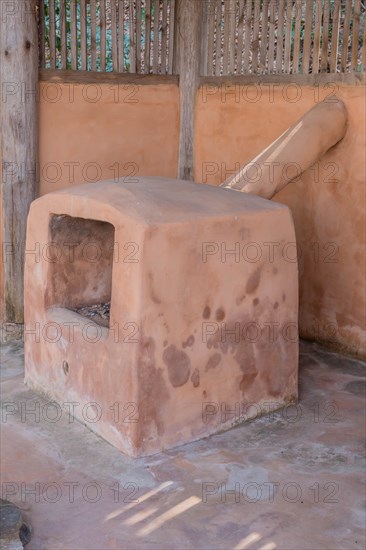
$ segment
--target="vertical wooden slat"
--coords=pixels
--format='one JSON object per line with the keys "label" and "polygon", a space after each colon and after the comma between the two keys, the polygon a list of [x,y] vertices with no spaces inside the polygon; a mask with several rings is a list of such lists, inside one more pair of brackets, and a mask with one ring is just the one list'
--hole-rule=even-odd
{"label": "vertical wooden slat", "polygon": [[78,54],[77,31],[77,19],[76,4],[76,0],[70,0],[70,23],[71,45],[71,70],[77,70],[78,66]]}
{"label": "vertical wooden slat", "polygon": [[342,47],[341,56],[341,72],[345,72],[348,62],[349,41],[350,27],[351,16],[352,6],[352,1],[348,0],[345,7],[345,13],[343,27]]}
{"label": "vertical wooden slat", "polygon": [[201,47],[201,67],[200,72],[202,76],[207,76],[208,57],[208,36],[209,18],[210,8],[211,8],[210,4],[210,0],[206,0],[202,5],[201,12],[202,24]]}
{"label": "vertical wooden slat", "polygon": [[268,51],[269,49],[268,58],[268,71],[270,74],[274,72],[275,47],[275,18],[276,2],[271,1],[270,4],[269,28],[269,34]]}
{"label": "vertical wooden slat", "polygon": [[340,27],[340,0],[334,0],[334,6],[332,20],[332,40],[331,44],[330,65],[330,72],[337,72],[338,56],[339,29]]}
{"label": "vertical wooden slat", "polygon": [[315,0],[316,3],[314,34],[313,60],[313,66],[312,73],[318,73],[319,71],[320,42],[321,33],[322,15],[323,8],[322,4],[322,0]]}
{"label": "vertical wooden slat", "polygon": [[173,66],[175,55],[175,42],[176,44],[175,35],[176,7],[176,0],[170,0],[169,9],[169,32],[168,55],[168,74],[173,74]]}
{"label": "vertical wooden slat", "polygon": [[125,5],[124,0],[118,0],[118,71],[123,74],[124,70],[124,32],[125,10]]}
{"label": "vertical wooden slat", "polygon": [[135,17],[134,4],[134,0],[130,0],[129,7],[129,23],[130,45],[130,72],[135,74],[136,70],[136,47],[135,24]]}
{"label": "vertical wooden slat", "polygon": [[250,70],[250,62],[251,40],[252,14],[252,2],[249,0],[246,5],[245,21],[245,25],[244,58],[244,74],[249,74]]}
{"label": "vertical wooden slat", "polygon": [[293,71],[295,74],[299,72],[300,50],[300,36],[301,32],[302,12],[302,0],[296,0],[295,7],[295,17],[296,17],[295,21],[294,44],[293,67]]}
{"label": "vertical wooden slat", "polygon": [[136,69],[138,73],[142,73],[142,68],[141,39],[142,41],[141,32],[141,19],[142,15],[141,4],[141,0],[136,0]]}
{"label": "vertical wooden slat", "polygon": [[358,46],[359,40],[360,22],[361,4],[361,0],[355,0],[354,9],[353,20],[352,43],[352,45],[351,69],[355,71],[357,70],[358,58]]}
{"label": "vertical wooden slat", "polygon": [[60,20],[60,31],[61,53],[61,68],[66,70],[67,66],[67,40],[66,23],[67,19],[66,6],[65,2],[61,1],[60,4],[59,16]]}
{"label": "vertical wooden slat", "polygon": [[49,34],[50,56],[50,65],[51,69],[56,69],[56,45],[55,22],[55,0],[49,0]]}
{"label": "vertical wooden slat", "polygon": [[81,62],[81,70],[87,70],[87,39],[86,16],[86,0],[80,0],[80,40]]}
{"label": "vertical wooden slat", "polygon": [[223,75],[227,75],[228,73],[229,46],[230,33],[229,32],[229,4],[230,0],[226,0],[224,3],[224,38],[223,61]]}
{"label": "vertical wooden slat", "polygon": [[364,71],[366,71],[366,17],[364,20],[364,28],[363,39],[362,58],[362,66],[361,70]]}
{"label": "vertical wooden slat", "polygon": [[154,11],[153,34],[153,74],[158,74],[159,56],[159,29],[160,7],[160,0],[154,0]]}
{"label": "vertical wooden slat", "polygon": [[256,74],[258,71],[258,65],[259,59],[258,61],[259,47],[259,33],[260,11],[261,7],[259,2],[255,2],[254,7],[254,11],[253,34],[253,49],[252,68],[252,72]]}
{"label": "vertical wooden slat", "polygon": [[96,71],[96,58],[97,60],[96,51],[96,0],[90,0],[90,16],[91,38],[91,69],[92,71]]}
{"label": "vertical wooden slat", "polygon": [[212,77],[213,73],[213,60],[214,44],[215,22],[216,13],[215,10],[216,5],[214,0],[210,0],[210,4],[207,16],[208,20],[207,23],[208,27],[207,48],[206,74]]}
{"label": "vertical wooden slat", "polygon": [[234,69],[235,55],[235,1],[231,0],[227,0],[224,4],[225,12],[224,45],[224,74],[228,75],[232,73]]}
{"label": "vertical wooden slat", "polygon": [[292,6],[293,8],[292,0],[287,0],[286,11],[286,24],[285,37],[284,60],[284,73],[290,73],[291,48],[291,43],[292,21]]}
{"label": "vertical wooden slat", "polygon": [[174,17],[172,17],[170,13],[169,17],[174,23],[173,31],[174,29],[173,46],[173,59],[171,60],[172,68],[172,74],[179,75],[180,65],[180,58],[181,54],[180,49],[180,44],[181,42],[178,30],[179,26],[180,4],[180,0],[175,0],[174,5],[175,7],[174,12]]}
{"label": "vertical wooden slat", "polygon": [[106,68],[106,0],[100,0],[100,71],[104,72]]}
{"label": "vertical wooden slat", "polygon": [[279,0],[278,20],[277,37],[276,61],[276,73],[282,73],[283,53],[283,43],[284,21],[284,17],[285,11],[284,0]]}
{"label": "vertical wooden slat", "polygon": [[219,77],[221,70],[221,60],[222,38],[222,23],[223,19],[222,12],[222,4],[221,0],[216,0],[217,6],[216,29],[215,57],[215,75]]}
{"label": "vertical wooden slat", "polygon": [[244,25],[245,9],[244,0],[239,0],[238,24],[238,33],[237,56],[237,61],[236,74],[242,74],[243,60],[243,56],[244,34]]}
{"label": "vertical wooden slat", "polygon": [[322,38],[321,62],[321,71],[326,73],[328,66],[328,57],[329,35],[329,31],[330,9],[330,0],[325,0],[324,7],[323,21]]}
{"label": "vertical wooden slat", "polygon": [[45,57],[46,59],[45,52],[45,19],[44,0],[39,0],[39,45],[40,49],[39,54],[39,63],[41,68],[45,68]]}
{"label": "vertical wooden slat", "polygon": [[171,61],[173,74],[179,75],[180,67],[180,60],[181,54],[180,49],[181,41],[178,30],[179,26],[180,8],[181,8],[180,4],[180,0],[175,0],[174,5],[175,3],[175,11],[173,19],[170,14],[169,17],[174,23],[173,51],[173,58]]}
{"label": "vertical wooden slat", "polygon": [[306,0],[305,22],[304,37],[303,49],[302,70],[302,74],[309,74],[310,61],[311,53],[312,31],[313,27],[313,0]]}
{"label": "vertical wooden slat", "polygon": [[112,67],[114,72],[118,72],[118,43],[117,20],[117,0],[110,0],[111,15],[112,47]]}
{"label": "vertical wooden slat", "polygon": [[145,7],[145,39],[144,72],[149,74],[150,64],[150,52],[151,30],[151,0],[146,0]]}
{"label": "vertical wooden slat", "polygon": [[229,37],[230,35],[229,44],[229,64],[228,68],[229,74],[233,74],[235,69],[235,59],[236,27],[236,0],[229,0],[229,11],[230,9],[229,18]]}
{"label": "vertical wooden slat", "polygon": [[163,0],[162,13],[162,38],[161,61],[161,72],[162,74],[166,74],[167,70],[166,66],[167,52],[167,23],[168,25],[167,16],[168,11],[167,8],[167,0]]}
{"label": "vertical wooden slat", "polygon": [[264,73],[266,69],[267,64],[266,59],[267,61],[267,49],[268,41],[267,43],[268,29],[268,0],[263,0],[262,11],[262,18],[261,43],[260,64],[261,72]]}

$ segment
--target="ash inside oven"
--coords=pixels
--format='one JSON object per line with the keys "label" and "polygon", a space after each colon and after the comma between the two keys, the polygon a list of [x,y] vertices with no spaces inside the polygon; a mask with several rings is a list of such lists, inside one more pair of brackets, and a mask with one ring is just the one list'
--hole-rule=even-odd
{"label": "ash inside oven", "polygon": [[72,310],[102,326],[109,327],[110,313],[110,307],[111,301],[108,302],[95,304],[76,308],[72,308]]}

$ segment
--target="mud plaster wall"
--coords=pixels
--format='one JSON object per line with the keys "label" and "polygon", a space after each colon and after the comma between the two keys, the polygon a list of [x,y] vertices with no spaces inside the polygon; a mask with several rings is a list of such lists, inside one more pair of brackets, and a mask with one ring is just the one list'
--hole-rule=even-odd
{"label": "mud plaster wall", "polygon": [[[213,89],[201,88],[197,94],[195,150],[196,162],[195,181],[218,185],[234,169],[257,154],[318,101],[335,90],[346,103],[349,114],[349,129],[343,142],[327,153],[320,163],[276,196],[274,200],[287,204],[293,212],[300,256],[300,330],[303,337],[326,341],[339,345],[349,352],[365,353],[365,217],[365,88],[360,86],[306,87],[279,85],[264,85],[259,88],[236,87],[230,90],[224,87]],[[109,84],[99,85],[99,90],[78,85],[62,84],[47,88],[50,83],[41,83],[40,122],[40,163],[41,169],[40,194],[93,179],[99,174],[93,163],[100,165],[101,178],[113,177],[118,164],[120,178],[138,175],[160,175],[176,177],[177,169],[179,118],[179,90],[175,85],[142,86],[117,89]],[[3,274],[0,268],[0,282]]]}
{"label": "mud plaster wall", "polygon": [[49,82],[40,82],[40,89],[40,195],[71,185],[111,178],[133,180],[134,176],[147,175],[176,177],[177,171],[179,129],[179,91],[176,85],[98,84],[57,84]]}
{"label": "mud plaster wall", "polygon": [[[365,354],[365,282],[366,278],[365,265],[365,86],[300,87],[270,84],[259,87],[236,87],[202,88],[197,93],[195,150],[196,160],[195,175],[196,181],[216,185],[225,180],[236,167],[250,160],[275,139],[317,102],[335,92],[345,101],[349,115],[349,126],[344,140],[328,152],[320,162],[275,196],[273,200],[289,205],[293,215],[298,245],[300,280],[300,332],[303,337],[327,342],[348,352]],[[293,251],[289,249],[283,252],[293,257]]]}

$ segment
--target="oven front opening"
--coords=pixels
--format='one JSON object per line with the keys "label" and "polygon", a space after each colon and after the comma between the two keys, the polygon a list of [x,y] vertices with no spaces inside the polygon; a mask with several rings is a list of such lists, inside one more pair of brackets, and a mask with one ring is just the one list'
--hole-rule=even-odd
{"label": "oven front opening", "polygon": [[61,307],[69,309],[102,326],[109,327],[110,317],[112,282],[113,255],[115,240],[115,230],[113,225],[107,222],[64,215],[52,215],[50,219],[49,234],[50,239],[44,252],[44,256],[49,263],[46,296],[46,303],[48,307]]}

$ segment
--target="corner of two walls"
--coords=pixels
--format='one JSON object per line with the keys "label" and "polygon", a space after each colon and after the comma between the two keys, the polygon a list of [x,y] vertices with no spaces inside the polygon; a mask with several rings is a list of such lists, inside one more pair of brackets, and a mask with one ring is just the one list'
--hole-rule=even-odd
{"label": "corner of two walls", "polygon": [[196,102],[195,177],[197,182],[218,185],[242,165],[257,155],[316,103],[335,93],[346,103],[349,116],[349,124],[346,136],[341,142],[327,152],[319,162],[275,196],[273,200],[288,205],[293,215],[298,247],[300,286],[300,309],[299,328],[301,337],[325,343],[340,351],[361,356],[366,354],[365,315],[366,311],[365,282],[366,278],[365,235],[366,180],[365,145],[365,86],[328,84],[316,86],[300,86],[292,84],[243,85],[210,87],[204,86],[199,89]]}

